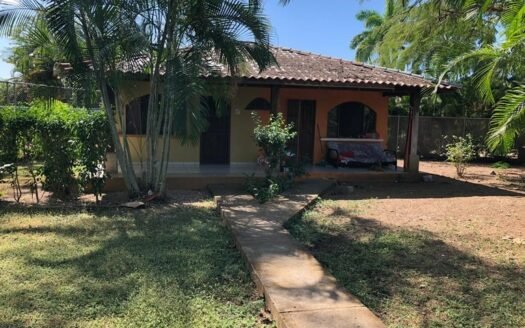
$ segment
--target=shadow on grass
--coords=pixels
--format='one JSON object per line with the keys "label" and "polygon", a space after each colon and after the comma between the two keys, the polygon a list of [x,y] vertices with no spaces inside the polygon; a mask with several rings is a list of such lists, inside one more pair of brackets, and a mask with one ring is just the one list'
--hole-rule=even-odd
{"label": "shadow on grass", "polygon": [[[0,296],[0,326],[62,326],[90,322],[97,326],[167,326],[171,327],[208,326],[222,326],[227,323],[242,327],[253,327],[257,319],[257,313],[264,304],[253,297],[254,290],[246,269],[228,232],[212,209],[180,206],[175,208],[151,209],[137,211],[105,210],[80,213],[69,211],[7,210],[0,214],[0,238],[12,243],[10,247],[0,248],[0,265],[14,264],[6,272]],[[19,224],[8,222],[18,217],[24,222]]]}
{"label": "shadow on grass", "polygon": [[289,221],[286,226],[294,236],[309,246],[315,257],[337,278],[338,282],[378,314],[391,326],[402,327],[520,327],[525,326],[525,298],[525,283],[524,268],[516,265],[504,265],[489,263],[447,244],[431,233],[419,230],[394,230],[384,226],[374,220],[352,215],[337,223],[330,220],[342,214],[335,210],[332,217],[317,218],[318,213],[308,212]]}

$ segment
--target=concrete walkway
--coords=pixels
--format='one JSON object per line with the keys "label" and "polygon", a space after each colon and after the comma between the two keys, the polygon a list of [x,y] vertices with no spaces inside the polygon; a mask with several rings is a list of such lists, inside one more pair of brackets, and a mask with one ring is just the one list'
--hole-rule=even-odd
{"label": "concrete walkway", "polygon": [[338,286],[334,277],[326,272],[315,258],[283,228],[283,223],[303,209],[331,186],[331,182],[310,180],[300,183],[286,195],[277,200],[261,205],[248,195],[236,195],[228,188],[210,186],[210,190],[216,195],[221,213],[232,231],[237,245],[250,267],[251,273],[259,292],[264,294],[267,306],[279,328],[340,327],[384,327],[383,323],[367,308],[358,300],[344,289]]}

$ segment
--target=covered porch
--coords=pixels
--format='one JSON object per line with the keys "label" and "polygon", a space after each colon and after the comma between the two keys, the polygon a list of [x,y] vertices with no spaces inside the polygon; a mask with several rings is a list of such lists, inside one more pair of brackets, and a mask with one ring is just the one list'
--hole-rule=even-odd
{"label": "covered porch", "polygon": [[[193,189],[206,189],[209,185],[218,184],[233,184],[242,185],[246,182],[246,178],[252,175],[257,178],[265,177],[263,169],[255,164],[213,165],[207,165],[180,163],[180,164],[170,164],[167,180],[168,188],[176,190]],[[307,165],[305,168],[306,174],[297,180],[314,180],[325,179],[340,182],[350,182],[348,183],[370,181],[383,182],[410,181],[418,179],[418,174],[403,171],[403,163],[401,160],[397,169],[389,168],[379,171],[366,168],[335,168],[331,166],[322,166]],[[124,182],[121,176],[117,174],[107,183],[106,191],[121,191],[124,187]]]}

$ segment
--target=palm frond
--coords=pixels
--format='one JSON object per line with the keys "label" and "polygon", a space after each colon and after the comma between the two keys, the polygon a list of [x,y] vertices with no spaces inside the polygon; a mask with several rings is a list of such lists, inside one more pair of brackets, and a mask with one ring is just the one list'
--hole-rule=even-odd
{"label": "palm frond", "polygon": [[485,82],[490,81],[494,72],[495,67],[494,63],[497,61],[500,54],[496,48],[492,47],[486,47],[479,49],[475,49],[457,57],[445,66],[440,76],[439,76],[437,85],[435,91],[437,91],[437,86],[442,83],[446,76],[455,70],[462,70],[463,66],[470,67],[470,62],[474,61],[478,63],[482,63],[480,72],[475,73],[477,82],[479,80],[478,86],[485,89],[479,91],[485,95],[485,99],[490,100],[492,95],[491,87],[490,83]]}
{"label": "palm frond", "polygon": [[0,2],[0,36],[9,37],[24,27],[32,25],[37,18],[38,14],[43,12],[45,8],[38,0],[21,0],[16,2]]}
{"label": "palm frond", "polygon": [[524,131],[525,123],[525,85],[520,85],[508,91],[495,106],[491,120],[487,143],[490,149],[500,154],[506,154],[512,147],[517,137]]}

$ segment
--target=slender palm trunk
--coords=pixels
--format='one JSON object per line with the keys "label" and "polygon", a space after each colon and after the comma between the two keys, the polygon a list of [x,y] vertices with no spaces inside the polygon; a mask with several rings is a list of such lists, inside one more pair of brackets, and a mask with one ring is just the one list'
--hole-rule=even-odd
{"label": "slender palm trunk", "polygon": [[[127,136],[123,134],[124,148],[121,142],[112,109],[111,103],[107,89],[107,87],[103,81],[99,84],[102,92],[104,108],[109,121],[110,132],[112,137],[118,162],[120,166],[125,184],[131,196],[134,196],[140,193],[140,189],[136,177],[129,154],[129,146],[127,143]],[[120,111],[120,108],[116,109]]]}

